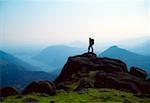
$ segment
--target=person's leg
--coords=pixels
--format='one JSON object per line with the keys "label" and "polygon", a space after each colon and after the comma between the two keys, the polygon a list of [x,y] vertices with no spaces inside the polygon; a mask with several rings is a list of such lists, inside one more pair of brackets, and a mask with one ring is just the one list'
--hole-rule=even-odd
{"label": "person's leg", "polygon": [[88,48],[88,52],[90,52],[90,45]]}
{"label": "person's leg", "polygon": [[93,47],[91,47],[92,49],[92,54],[93,52]]}

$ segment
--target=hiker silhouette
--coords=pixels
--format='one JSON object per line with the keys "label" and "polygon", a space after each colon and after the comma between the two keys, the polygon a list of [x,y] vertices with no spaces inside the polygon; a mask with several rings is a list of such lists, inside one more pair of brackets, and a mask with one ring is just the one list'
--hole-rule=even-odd
{"label": "hiker silhouette", "polygon": [[94,39],[89,38],[89,43],[88,52],[90,52],[90,48],[92,50],[91,53],[93,53],[94,49],[93,51]]}

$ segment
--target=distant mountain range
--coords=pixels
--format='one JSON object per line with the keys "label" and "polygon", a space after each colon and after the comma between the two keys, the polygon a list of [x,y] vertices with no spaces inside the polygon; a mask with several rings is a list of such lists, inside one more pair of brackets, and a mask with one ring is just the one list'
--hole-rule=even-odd
{"label": "distant mountain range", "polygon": [[146,40],[141,43],[142,44],[137,45],[133,48],[130,50],[136,53],[141,54],[146,56],[150,56],[150,39],[148,40]]}
{"label": "distant mountain range", "polygon": [[132,66],[137,66],[144,69],[148,72],[150,72],[150,58],[149,56],[145,56],[131,52],[127,50],[120,48],[116,46],[113,46],[109,48],[103,52],[98,56],[103,57],[108,57],[122,60],[123,61],[128,65],[128,69],[129,68]]}
{"label": "distant mountain range", "polygon": [[13,86],[19,89],[21,89],[27,85],[29,83],[36,80],[52,80],[54,79],[52,74],[40,71],[34,71],[30,68],[32,68],[32,66],[25,62],[24,62],[21,60],[17,58],[10,54],[6,53],[2,51],[0,51],[0,66],[1,78],[1,82],[0,87],[11,86]]}
{"label": "distant mountain range", "polygon": [[[37,55],[33,57],[33,59],[44,63],[51,66],[58,68],[62,68],[66,62],[69,56],[74,56],[74,55],[82,53],[86,51],[82,48],[71,47],[67,46],[59,45],[53,45],[55,46],[50,46],[43,50]],[[126,63],[127,63],[129,69],[132,66],[137,66],[144,69],[149,72],[150,72],[150,58],[149,56],[145,56],[143,55],[137,54],[128,50],[120,48],[116,46],[113,46],[109,48],[100,54],[99,56],[103,56],[113,58],[119,59],[125,62]]]}
{"label": "distant mountain range", "polygon": [[145,37],[142,37],[131,39],[120,41],[119,41],[113,44],[118,45],[121,47],[128,49],[128,50],[133,52],[136,53],[147,56],[150,56],[150,37],[149,36]]}
{"label": "distant mountain range", "polygon": [[63,67],[67,60],[69,56],[73,56],[78,54],[81,53],[85,52],[84,49],[79,48],[75,47],[72,47],[60,45],[53,45],[55,46],[50,46],[43,50],[37,55],[32,58],[39,61],[40,61],[51,66],[57,67],[58,68]]}
{"label": "distant mountain range", "polygon": [[[44,72],[40,71],[35,71],[38,70],[42,70],[39,68],[37,69],[37,67],[33,66],[10,54],[0,50],[0,63],[1,79],[1,83],[0,87],[9,86],[13,86],[19,89],[20,89],[27,85],[27,83],[29,83],[36,80],[54,80],[59,73],[60,73],[61,69],[65,64],[68,58],[68,57],[80,54],[85,52],[87,51],[82,48],[72,47],[60,45],[53,45],[55,46],[50,46],[47,48],[43,50],[38,54],[33,57],[32,58],[37,61],[44,63],[50,66],[55,67],[55,69],[53,72],[49,73]],[[123,60],[128,66],[129,69],[131,66],[137,66],[145,70],[150,73],[150,58],[149,56],[145,56],[129,51],[125,49],[120,48],[116,46],[112,46],[103,52],[99,55],[100,57],[105,56],[103,57],[107,57]]]}
{"label": "distant mountain range", "polygon": [[24,68],[24,69],[28,70],[33,71],[37,69],[39,69],[39,68],[31,65],[25,62],[18,58],[17,58],[14,56],[1,50],[0,51],[0,62],[3,63],[10,63],[18,65],[18,64]]}

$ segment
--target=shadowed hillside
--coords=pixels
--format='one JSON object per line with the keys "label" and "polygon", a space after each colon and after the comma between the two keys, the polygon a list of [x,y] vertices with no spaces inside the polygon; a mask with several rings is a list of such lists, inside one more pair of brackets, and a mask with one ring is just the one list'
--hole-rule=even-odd
{"label": "shadowed hillside", "polygon": [[11,63],[22,66],[24,69],[28,70],[33,71],[37,69],[40,69],[38,68],[33,66],[25,62],[20,59],[17,58],[10,54],[0,50],[0,62],[1,64],[6,63]]}
{"label": "shadowed hillside", "polygon": [[11,54],[6,53],[2,51],[0,51],[0,66],[1,78],[1,82],[0,87],[4,87],[11,86],[15,87],[20,90],[21,89],[22,89],[27,85],[32,82],[36,80],[52,80],[54,79],[52,74],[40,71],[34,71],[34,69],[32,69],[32,66],[11,55]]}

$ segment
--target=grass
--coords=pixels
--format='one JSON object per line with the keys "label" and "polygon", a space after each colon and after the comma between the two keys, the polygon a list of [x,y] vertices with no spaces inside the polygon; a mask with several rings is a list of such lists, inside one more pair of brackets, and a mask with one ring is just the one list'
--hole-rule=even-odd
{"label": "grass", "polygon": [[122,103],[123,99],[125,99],[131,102],[132,103],[150,103],[150,98],[139,98],[135,96],[131,93],[129,93],[113,89],[95,89],[91,88],[93,89],[87,89],[89,90],[85,91],[82,93],[72,91],[68,92],[62,91],[58,91],[56,95],[55,96],[51,96],[40,94],[33,94],[18,96],[12,96],[4,98],[3,99],[2,103],[25,103],[22,101],[30,100],[37,101],[31,103]]}

